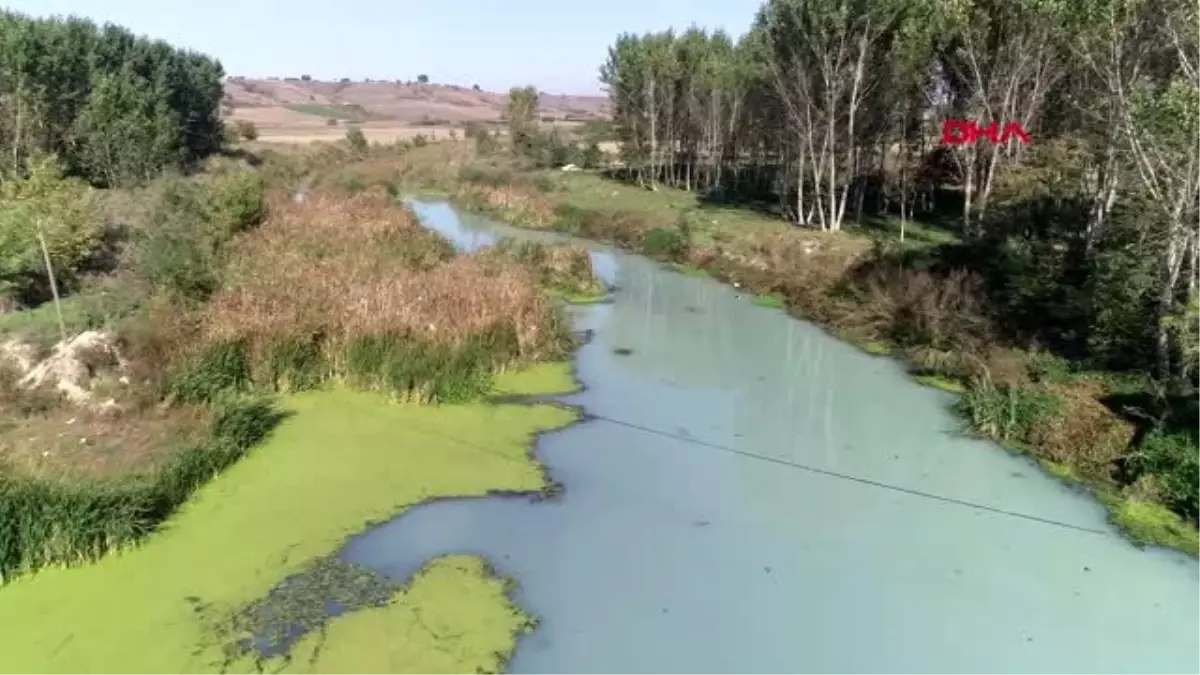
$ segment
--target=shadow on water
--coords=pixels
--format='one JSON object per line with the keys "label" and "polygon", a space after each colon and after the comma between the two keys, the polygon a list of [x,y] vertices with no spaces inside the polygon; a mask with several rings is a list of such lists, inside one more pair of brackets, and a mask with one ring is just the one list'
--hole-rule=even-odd
{"label": "shadow on water", "polygon": [[[583,391],[553,400],[583,407],[585,421],[538,438],[535,453],[568,492],[560,499],[480,498],[431,502],[350,540],[340,557],[402,584],[432,557],[452,553],[479,553],[520,582],[516,601],[542,619],[538,631],[523,641],[509,667],[516,672],[777,672],[822,671],[1195,672],[1200,669],[1200,577],[1193,559],[1164,550],[1137,550],[1110,530],[1101,506],[988,443],[963,438],[947,406],[950,395],[913,384],[897,364],[861,353],[805,323],[761,307],[708,279],[674,274],[645,259],[589,244],[597,270],[614,289],[612,304],[571,308],[577,327],[593,336],[574,356]],[[505,235],[552,241],[556,235],[520,231],[456,212],[446,203],[409,201],[423,222],[468,251]]]}

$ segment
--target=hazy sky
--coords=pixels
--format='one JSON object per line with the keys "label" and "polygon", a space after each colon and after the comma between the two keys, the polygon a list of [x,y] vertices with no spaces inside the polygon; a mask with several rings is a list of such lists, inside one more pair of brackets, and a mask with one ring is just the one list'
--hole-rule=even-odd
{"label": "hazy sky", "polygon": [[418,74],[427,73],[433,81],[502,90],[514,85],[534,84],[551,93],[599,93],[598,69],[616,35],[623,31],[641,32],[672,27],[682,30],[692,23],[711,28],[722,27],[736,36],[746,31],[761,0],[491,0],[177,0],[0,0],[2,7],[34,15],[82,15],[100,22],[111,21],[137,32],[219,57],[229,75],[262,76],[297,76],[305,72],[320,80],[336,78],[415,79]]}

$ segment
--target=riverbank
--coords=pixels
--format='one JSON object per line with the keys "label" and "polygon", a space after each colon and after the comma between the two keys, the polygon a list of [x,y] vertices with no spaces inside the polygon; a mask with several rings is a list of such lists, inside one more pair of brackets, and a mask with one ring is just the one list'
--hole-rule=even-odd
{"label": "riverbank", "polygon": [[[761,303],[780,306],[798,317],[811,320],[872,354],[901,358],[919,382],[961,396],[957,408],[969,432],[995,440],[1011,451],[1031,456],[1053,476],[1092,491],[1111,513],[1112,520],[1135,543],[1167,546],[1196,555],[1200,545],[1196,523],[1179,516],[1194,507],[1195,432],[1187,426],[1188,402],[1181,399],[1177,414],[1152,416],[1153,388],[1143,374],[1097,371],[1046,352],[1023,351],[996,338],[970,275],[937,272],[940,248],[953,242],[951,234],[932,226],[910,225],[905,244],[893,241],[888,223],[854,232],[828,234],[792,227],[779,220],[743,209],[703,205],[694,195],[667,188],[651,191],[591,174],[523,170],[509,162],[478,157],[462,144],[443,144],[389,154],[389,150],[328,175],[348,184],[393,180],[439,189],[461,205],[520,227],[556,231],[616,245],[692,273],[707,274],[761,296]],[[1146,420],[1163,419],[1157,427]]]}
{"label": "riverbank", "polygon": [[[253,666],[254,656],[238,646],[237,617],[284,579],[333,554],[348,537],[371,523],[391,518],[418,504],[436,499],[481,496],[495,492],[536,493],[550,486],[540,464],[530,455],[537,434],[572,423],[577,413],[559,406],[479,403],[435,406],[393,404],[380,395],[340,389],[284,396],[279,405],[290,416],[267,441],[198,493],[167,527],[139,548],[77,568],[48,570],[0,588],[0,627],[6,646],[0,664],[5,672],[84,671],[177,672],[218,670],[224,663],[239,671]],[[396,588],[385,606],[332,619],[320,650],[314,650],[315,634],[301,642],[301,652],[315,654],[316,661],[293,660],[288,670],[416,672],[495,672],[531,620],[505,597],[506,586],[473,559],[452,558],[436,561],[407,587]],[[565,363],[502,374],[495,390],[510,393],[566,393],[576,388]],[[390,649],[354,650],[363,639],[412,624],[414,612],[425,619],[407,639],[389,638]],[[444,644],[442,632],[459,635]]]}
{"label": "riverbank", "polygon": [[[272,670],[497,671],[533,620],[507,598],[512,582],[494,577],[485,561],[462,556],[434,561],[405,585],[331,557],[349,536],[427,500],[495,494],[550,494],[554,488],[529,449],[536,434],[576,420],[576,412],[549,404],[513,403],[525,395],[567,393],[576,387],[566,362],[575,342],[556,296],[589,301],[605,293],[583,252],[561,247],[503,247],[475,256],[458,256],[449,242],[419,226],[411,212],[385,194],[304,193],[300,197],[249,166],[217,163],[208,173],[159,181],[143,188],[96,193],[105,207],[83,217],[115,221],[101,251],[115,262],[84,282],[63,285],[63,325],[49,303],[0,316],[0,404],[15,414],[0,426],[0,627],[13,646],[0,659],[0,671],[155,671],[265,668],[261,651],[277,654]],[[420,625],[388,650],[359,651],[362,637],[410,626],[419,614]],[[348,613],[326,621],[326,602],[336,602]],[[293,647],[306,657],[286,659]]]}

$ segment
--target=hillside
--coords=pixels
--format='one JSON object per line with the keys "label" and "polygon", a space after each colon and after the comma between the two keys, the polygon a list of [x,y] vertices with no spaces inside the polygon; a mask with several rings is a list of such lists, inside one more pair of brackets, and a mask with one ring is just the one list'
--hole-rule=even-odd
{"label": "hillside", "polygon": [[[372,140],[422,134],[435,136],[448,132],[450,128],[470,122],[499,122],[507,101],[507,94],[479,91],[462,86],[378,81],[348,83],[273,79],[255,79],[232,77],[225,82],[222,108],[226,118],[252,120],[266,139],[287,140],[342,134],[337,128],[343,122],[358,122]],[[604,118],[608,116],[608,99],[601,96],[554,95],[543,93],[541,97],[541,118],[546,122],[569,123]]]}

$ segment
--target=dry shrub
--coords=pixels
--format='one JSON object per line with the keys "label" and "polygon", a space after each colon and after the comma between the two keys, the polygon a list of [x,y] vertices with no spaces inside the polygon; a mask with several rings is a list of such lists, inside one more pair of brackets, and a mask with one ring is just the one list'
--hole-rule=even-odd
{"label": "dry shrub", "polygon": [[776,294],[782,297],[790,308],[821,318],[827,318],[829,313],[829,292],[860,257],[863,248],[824,234],[805,230],[794,230],[785,232],[759,231],[742,236],[725,238],[719,243],[694,247],[689,254],[689,263],[693,266],[711,271],[720,278],[739,283],[759,294]]}
{"label": "dry shrub", "polygon": [[171,375],[176,366],[194,354],[199,346],[196,338],[201,328],[201,318],[197,313],[183,309],[165,296],[156,296],[149,301],[144,314],[124,323],[119,333],[119,347],[127,362],[127,374],[135,408],[144,409],[160,402],[169,389]]}
{"label": "dry shrub", "polygon": [[990,369],[991,362],[986,356],[964,351],[938,349],[928,346],[914,346],[903,349],[902,354],[905,361],[911,365],[912,371],[916,374],[933,374],[960,379],[967,381],[982,376],[986,373],[996,382],[1006,382],[995,376],[995,372]]}
{"label": "dry shrub", "polygon": [[499,212],[499,216],[505,220],[518,222],[523,226],[541,229],[549,228],[555,224],[555,205],[553,201],[532,191],[514,186],[486,187],[468,185],[463,188],[462,196],[477,204],[481,204],[489,210]]}
{"label": "dry shrub", "polygon": [[591,236],[591,232],[598,232],[606,239],[626,248],[636,250],[645,243],[647,233],[654,229],[654,224],[644,216],[636,213],[625,211],[617,211],[609,213],[600,213],[588,221],[584,236]]}
{"label": "dry shrub", "polygon": [[576,245],[548,245],[542,243],[505,238],[475,255],[479,260],[504,261],[519,264],[533,274],[541,287],[551,291],[565,293],[572,296],[598,296],[604,292],[604,287],[595,276],[590,255],[586,248]]}
{"label": "dry shrub", "polygon": [[881,337],[904,347],[928,347],[941,351],[958,351],[975,354],[984,352],[990,336],[989,324],[982,310],[979,277],[964,270],[956,270],[943,277],[927,271],[905,267],[897,263],[885,262],[873,266],[858,280],[850,284],[851,303],[844,305],[840,318],[844,324],[858,328],[864,328]]}
{"label": "dry shrub", "polygon": [[1028,441],[1038,448],[1039,454],[1055,461],[1069,463],[1091,476],[1107,477],[1115,460],[1125,454],[1135,432],[1133,425],[1117,416],[1099,400],[1104,395],[1103,384],[1081,381],[1069,383],[1053,383],[1045,386],[1063,403],[1063,414],[1059,416],[1039,418],[1030,428]]}
{"label": "dry shrub", "polygon": [[[348,199],[316,195],[299,206],[277,198],[267,223],[238,243],[228,285],[212,299],[206,313],[202,334],[206,345],[242,343],[255,370],[266,371],[286,345],[289,360],[302,357],[297,350],[316,349],[326,374],[344,374],[347,355],[364,338],[400,337],[424,344],[461,347],[499,331],[510,331],[516,343],[495,346],[509,353],[489,355],[499,362],[539,358],[561,347],[562,335],[549,302],[539,294],[532,274],[518,265],[474,258],[455,258],[448,242],[420,227],[411,213],[379,195],[361,194]],[[280,386],[277,374],[270,377]]]}

